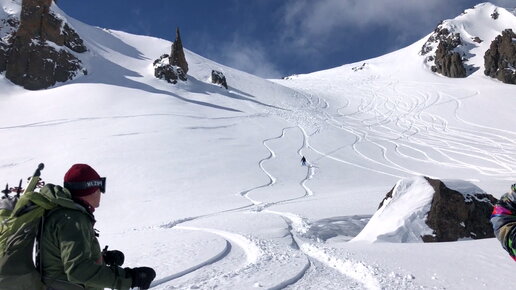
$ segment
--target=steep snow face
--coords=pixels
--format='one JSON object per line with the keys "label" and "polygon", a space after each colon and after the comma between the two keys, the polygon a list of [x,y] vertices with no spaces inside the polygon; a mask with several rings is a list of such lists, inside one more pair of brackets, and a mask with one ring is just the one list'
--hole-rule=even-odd
{"label": "steep snow face", "polygon": [[[491,43],[503,30],[508,29],[516,30],[516,17],[515,13],[489,3],[481,3],[470,9],[465,10],[462,14],[453,19],[447,20],[437,26],[436,31],[429,36],[435,40],[438,38],[438,34],[445,30],[449,31],[448,38],[458,33],[459,37],[460,45],[453,50],[460,53],[466,60],[465,63],[475,73],[483,74],[484,70],[484,55]],[[435,53],[439,41],[429,41],[424,44],[422,54],[426,56],[426,63],[430,66],[434,64],[432,57],[435,59]]]}
{"label": "steep snow face", "polygon": [[433,232],[425,223],[426,218],[431,206],[434,190],[424,177],[413,177],[415,178],[404,179],[397,182],[393,190],[392,197],[384,201],[382,207],[374,214],[369,222],[361,232],[351,241],[362,241],[375,242],[379,241],[408,243],[406,242],[422,242],[421,236],[429,234]]}

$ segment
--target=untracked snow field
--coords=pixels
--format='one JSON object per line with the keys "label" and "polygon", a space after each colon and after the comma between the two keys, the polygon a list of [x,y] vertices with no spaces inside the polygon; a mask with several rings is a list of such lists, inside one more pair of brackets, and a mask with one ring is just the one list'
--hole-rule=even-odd
{"label": "untracked snow field", "polygon": [[[60,184],[67,169],[74,163],[88,163],[107,179],[107,191],[95,213],[101,243],[125,253],[127,267],[150,266],[158,273],[152,289],[503,289],[516,266],[495,239],[471,240],[436,244],[351,241],[363,229],[388,191],[401,179],[420,176],[468,181],[498,198],[515,182],[516,164],[516,88],[485,77],[482,68],[464,79],[450,79],[431,73],[419,53],[425,39],[399,51],[377,58],[328,70],[281,80],[265,80],[218,64],[186,50],[189,66],[188,81],[173,85],[153,77],[153,61],[170,50],[170,41],[91,27],[68,17],[69,22],[84,40],[89,51],[79,56],[88,70],[88,75],[43,91],[26,91],[14,85],[0,75],[0,182],[16,183],[31,174],[41,161],[46,165],[41,177],[47,182]],[[228,81],[228,91],[209,82],[211,69],[222,70]],[[307,159],[306,167],[301,164],[302,155]],[[488,25],[478,20],[476,28]],[[516,29],[515,20],[506,23]]]}

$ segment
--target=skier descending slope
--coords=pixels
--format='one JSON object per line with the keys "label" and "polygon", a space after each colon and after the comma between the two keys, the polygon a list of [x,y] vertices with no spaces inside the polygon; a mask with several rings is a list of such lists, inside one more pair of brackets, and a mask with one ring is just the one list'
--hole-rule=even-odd
{"label": "skier descending slope", "polygon": [[[147,267],[121,269],[125,256],[119,251],[105,251],[103,256],[93,228],[95,221],[93,211],[100,206],[101,192],[105,192],[106,179],[100,177],[94,169],[85,164],[74,164],[64,176],[64,186],[69,192],[78,209],[74,209],[61,207],[49,213],[45,218],[41,238],[41,265],[44,282],[49,286],[58,289],[74,289],[71,285],[82,284],[88,289],[100,289],[104,288],[125,289],[132,287],[139,287],[146,290],[156,275],[154,269]],[[57,193],[65,189],[48,186],[42,190],[49,190]]]}
{"label": "skier descending slope", "polygon": [[491,217],[491,221],[496,236],[501,243],[503,248],[507,251],[512,258],[516,261],[516,184],[513,184],[510,191],[502,196],[494,208]]}

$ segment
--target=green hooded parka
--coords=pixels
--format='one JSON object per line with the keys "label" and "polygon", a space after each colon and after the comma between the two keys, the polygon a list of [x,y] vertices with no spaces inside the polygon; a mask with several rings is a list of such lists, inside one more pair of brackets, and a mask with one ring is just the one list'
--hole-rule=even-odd
{"label": "green hooded parka", "polygon": [[97,290],[106,288],[115,289],[130,289],[132,280],[123,268],[116,266],[108,266],[104,264],[102,257],[101,250],[96,233],[93,227],[95,222],[94,216],[85,208],[72,200],[70,192],[63,187],[48,184],[40,190],[40,194],[50,201],[58,205],[44,216],[39,241],[40,254],[38,259],[43,281],[49,289],[64,290],[74,290],[78,289]]}

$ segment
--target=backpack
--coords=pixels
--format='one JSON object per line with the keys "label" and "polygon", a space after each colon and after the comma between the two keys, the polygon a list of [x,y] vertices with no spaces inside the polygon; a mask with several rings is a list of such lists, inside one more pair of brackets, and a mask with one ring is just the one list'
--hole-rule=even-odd
{"label": "backpack", "polygon": [[9,195],[6,190],[0,201],[0,289],[5,290],[35,290],[46,289],[41,280],[41,276],[36,267],[33,260],[33,250],[41,219],[47,211],[57,206],[39,193],[34,191],[40,179],[39,176],[44,165],[41,163],[21,196],[19,193],[15,196]]}

